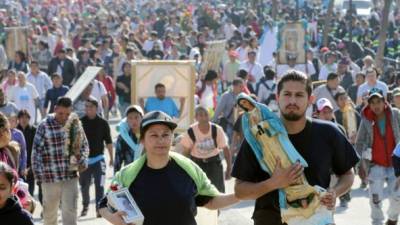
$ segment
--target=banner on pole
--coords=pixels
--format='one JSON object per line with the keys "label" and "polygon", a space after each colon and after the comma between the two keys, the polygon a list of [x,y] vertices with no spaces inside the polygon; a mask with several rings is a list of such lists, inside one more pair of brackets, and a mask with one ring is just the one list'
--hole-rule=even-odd
{"label": "banner on pole", "polygon": [[204,75],[206,74],[208,70],[214,70],[218,72],[224,52],[225,52],[226,40],[218,40],[220,41],[207,42],[207,48],[206,48],[203,56],[201,70],[200,74]]}
{"label": "banner on pole", "polygon": [[27,31],[28,27],[6,27],[5,30],[7,34],[5,42],[5,48],[8,59],[13,60],[15,56],[15,52],[17,51],[21,51],[25,53],[27,57],[29,52],[28,45],[28,36]]}
{"label": "banner on pole", "polygon": [[306,49],[307,45],[306,38],[306,25],[302,22],[296,22],[294,23],[287,23],[280,26],[278,37],[278,44],[277,49],[278,57],[277,64],[288,64],[288,58],[296,58],[296,64],[304,64],[306,61]]}

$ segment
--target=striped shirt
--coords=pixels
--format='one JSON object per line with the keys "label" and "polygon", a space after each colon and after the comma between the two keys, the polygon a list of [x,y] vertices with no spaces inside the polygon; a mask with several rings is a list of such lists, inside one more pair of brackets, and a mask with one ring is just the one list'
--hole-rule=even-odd
{"label": "striped shirt", "polygon": [[[77,171],[69,171],[70,164],[70,160],[65,148],[66,132],[64,131],[63,126],[55,120],[54,114],[50,114],[39,125],[33,141],[32,158],[32,167],[35,178],[38,182],[51,183],[63,181],[72,179],[78,176]],[[83,132],[82,132],[80,152],[81,156],[79,164],[83,165],[87,165],[87,159],[89,152],[89,148],[87,139]]]}

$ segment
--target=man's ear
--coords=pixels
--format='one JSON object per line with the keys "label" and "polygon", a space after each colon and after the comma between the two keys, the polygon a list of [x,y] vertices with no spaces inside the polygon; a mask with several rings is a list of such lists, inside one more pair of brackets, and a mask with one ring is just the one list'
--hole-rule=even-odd
{"label": "man's ear", "polygon": [[316,99],[317,98],[313,95],[311,95],[310,97],[309,95],[308,104],[309,106],[315,103]]}

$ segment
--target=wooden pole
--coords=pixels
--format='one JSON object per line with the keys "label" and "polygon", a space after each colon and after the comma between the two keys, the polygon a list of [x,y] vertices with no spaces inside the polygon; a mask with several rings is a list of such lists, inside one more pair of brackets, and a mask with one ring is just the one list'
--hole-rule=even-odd
{"label": "wooden pole", "polygon": [[381,69],[383,69],[384,64],[383,60],[384,56],[384,50],[386,42],[387,34],[387,30],[389,23],[388,19],[390,8],[392,1],[393,0],[385,0],[384,2],[384,6],[382,16],[382,20],[381,27],[379,35],[379,45],[375,59],[376,66]]}
{"label": "wooden pole", "polygon": [[331,29],[331,20],[333,13],[334,4],[334,0],[330,0],[328,7],[328,8],[324,23],[323,40],[323,46],[328,46],[328,40],[329,42],[328,36]]}

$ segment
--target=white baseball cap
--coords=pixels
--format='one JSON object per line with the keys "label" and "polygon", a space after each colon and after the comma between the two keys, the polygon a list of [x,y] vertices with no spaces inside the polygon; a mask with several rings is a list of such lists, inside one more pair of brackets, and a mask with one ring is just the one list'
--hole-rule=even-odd
{"label": "white baseball cap", "polygon": [[325,107],[328,107],[333,110],[333,108],[332,104],[329,99],[325,98],[322,98],[318,100],[316,104],[317,105],[317,109],[318,111],[322,111]]}

